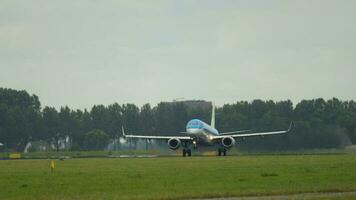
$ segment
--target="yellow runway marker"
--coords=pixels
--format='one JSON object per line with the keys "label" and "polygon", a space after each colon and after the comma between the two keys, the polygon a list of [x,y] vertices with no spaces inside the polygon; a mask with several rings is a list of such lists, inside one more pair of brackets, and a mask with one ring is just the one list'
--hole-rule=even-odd
{"label": "yellow runway marker", "polygon": [[11,153],[10,155],[9,153],[9,158],[12,159],[20,159],[21,158],[21,154],[17,153]]}
{"label": "yellow runway marker", "polygon": [[50,165],[51,173],[54,173],[55,165],[54,161],[52,160],[51,159]]}

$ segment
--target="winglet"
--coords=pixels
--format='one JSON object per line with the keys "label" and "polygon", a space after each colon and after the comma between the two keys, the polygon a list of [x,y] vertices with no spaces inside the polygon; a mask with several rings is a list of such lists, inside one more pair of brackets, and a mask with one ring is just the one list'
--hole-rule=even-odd
{"label": "winglet", "polygon": [[124,127],[122,125],[122,133],[123,137],[126,137],[125,130],[124,132]]}
{"label": "winglet", "polygon": [[290,132],[292,130],[294,123],[293,125],[293,121],[291,121],[288,129],[286,132]]}

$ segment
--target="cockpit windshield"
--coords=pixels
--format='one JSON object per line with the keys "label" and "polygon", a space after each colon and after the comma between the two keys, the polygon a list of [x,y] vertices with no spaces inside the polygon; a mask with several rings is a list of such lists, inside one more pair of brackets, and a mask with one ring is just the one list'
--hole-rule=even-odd
{"label": "cockpit windshield", "polygon": [[203,124],[198,120],[192,120],[188,122],[187,126],[188,130],[190,128],[199,128],[199,129],[203,127]]}

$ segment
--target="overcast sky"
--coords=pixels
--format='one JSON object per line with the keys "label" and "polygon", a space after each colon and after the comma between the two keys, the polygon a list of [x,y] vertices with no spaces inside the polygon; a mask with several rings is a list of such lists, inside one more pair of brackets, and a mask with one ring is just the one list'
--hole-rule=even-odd
{"label": "overcast sky", "polygon": [[0,0],[0,87],[23,89],[39,96],[43,106],[53,106],[58,107],[67,105],[73,108],[90,108],[93,104],[134,103],[140,106],[147,102],[154,105],[161,101],[170,101],[176,98],[213,100],[219,105],[240,100],[266,99],[279,100],[291,99],[295,103],[302,99],[321,97],[326,98],[337,97],[344,100],[356,99],[356,0],[282,0],[278,1],[258,0],[213,1],[205,0],[123,1],[57,0]]}

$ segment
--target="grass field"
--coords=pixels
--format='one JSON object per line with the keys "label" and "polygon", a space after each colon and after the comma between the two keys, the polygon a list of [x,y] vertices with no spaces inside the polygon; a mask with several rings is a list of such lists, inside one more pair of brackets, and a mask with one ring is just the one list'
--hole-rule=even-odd
{"label": "grass field", "polygon": [[[343,154],[341,155],[281,155],[213,157],[191,157],[127,158],[99,158],[59,160],[55,161],[55,174],[50,173],[49,160],[0,160],[0,199],[132,199],[184,199],[191,198],[262,195],[285,194],[311,192],[356,191],[356,154]],[[356,199],[355,196],[347,199]]]}

